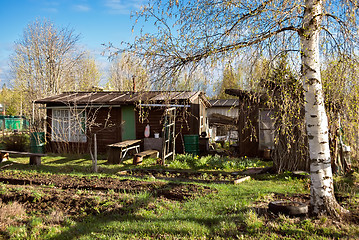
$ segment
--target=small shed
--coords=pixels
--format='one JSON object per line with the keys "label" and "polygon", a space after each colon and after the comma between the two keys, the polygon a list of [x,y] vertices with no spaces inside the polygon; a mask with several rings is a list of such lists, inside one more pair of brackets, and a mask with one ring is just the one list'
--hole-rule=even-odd
{"label": "small shed", "polygon": [[28,129],[29,124],[27,119],[23,116],[16,116],[4,115],[0,115],[0,128],[3,132],[4,130],[9,131],[15,131],[13,130],[19,131],[23,131]]}
{"label": "small shed", "polygon": [[248,91],[236,89],[226,89],[226,93],[233,96],[237,96],[239,101],[238,110],[239,111],[237,124],[238,128],[238,151],[240,156],[257,157],[262,157],[266,151],[274,148],[274,121],[272,115],[273,111],[267,107],[265,103],[268,96]]}
{"label": "small shed", "polygon": [[66,92],[58,95],[36,100],[35,104],[42,104],[42,108],[46,108],[46,129],[47,151],[56,152],[60,152],[64,150],[72,152],[80,150],[85,153],[91,145],[90,136],[96,132],[97,138],[98,152],[106,152],[108,145],[126,140],[139,139],[145,139],[144,133],[147,126],[150,130],[149,135],[146,139],[148,141],[142,141],[142,149],[145,143],[150,144],[155,142],[155,136],[161,138],[161,134],[164,126],[164,113],[167,108],[176,108],[175,134],[176,144],[176,153],[183,153],[184,149],[184,135],[198,135],[202,132],[207,130],[207,108],[210,104],[204,93],[198,91],[194,92],[186,91],[153,91],[133,92],[111,91],[104,91],[100,92]]}
{"label": "small shed", "polygon": [[215,140],[223,138],[227,139],[227,140],[235,138],[237,140],[238,135],[237,126],[238,117],[239,111],[239,99],[212,99],[210,101],[211,105],[207,112],[211,138]]}

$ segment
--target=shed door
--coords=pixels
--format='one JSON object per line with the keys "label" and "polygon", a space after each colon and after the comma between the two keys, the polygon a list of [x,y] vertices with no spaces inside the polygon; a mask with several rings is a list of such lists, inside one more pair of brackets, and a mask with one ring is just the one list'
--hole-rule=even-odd
{"label": "shed door", "polygon": [[125,106],[121,107],[122,125],[121,124],[122,134],[122,141],[127,140],[131,140],[136,139],[136,130],[135,117],[134,106],[130,106]]}

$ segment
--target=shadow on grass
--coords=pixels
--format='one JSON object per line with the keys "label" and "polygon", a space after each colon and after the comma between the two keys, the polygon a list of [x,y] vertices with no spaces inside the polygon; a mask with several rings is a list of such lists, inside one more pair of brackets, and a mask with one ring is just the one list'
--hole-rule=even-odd
{"label": "shadow on grass", "polygon": [[218,231],[220,224],[226,221],[236,222],[235,217],[230,217],[222,215],[217,215],[214,217],[209,217],[205,218],[201,217],[189,217],[181,216],[175,217],[171,216],[165,217],[161,216],[155,217],[143,217],[136,214],[140,209],[146,209],[151,203],[155,202],[155,198],[149,198],[145,199],[141,199],[119,211],[110,212],[93,216],[89,216],[76,223],[75,225],[55,236],[49,239],[57,240],[58,239],[77,239],[82,237],[95,238],[115,239],[130,238],[151,238],[156,239],[160,238],[164,239],[174,237],[187,237],[199,235],[198,234],[194,228],[192,233],[186,224],[182,226],[181,223],[188,223],[193,224],[196,228],[199,224],[201,228],[206,228],[206,235],[230,238],[238,235],[238,229],[223,232]]}
{"label": "shadow on grass", "polygon": [[[204,238],[206,235],[210,238],[215,237],[234,238],[239,235],[238,230],[227,231],[222,233],[218,231],[221,222],[226,221],[235,221],[235,219],[229,219],[218,216],[214,218],[203,219],[201,218],[173,218],[169,219],[161,218],[143,218],[130,215],[108,215],[106,216],[98,216],[92,219],[93,222],[90,227],[86,220],[78,223],[73,227],[66,231],[50,239],[77,239],[82,237],[80,236],[85,236],[96,239],[105,237],[105,239],[126,239],[132,237],[131,239],[135,239],[134,237],[141,239],[164,239],[168,238],[171,239],[200,237]],[[192,222],[196,223],[195,225],[201,224],[209,230],[207,234],[197,234],[195,229],[191,233],[186,226],[180,227],[178,223],[176,228],[172,226],[177,222]],[[124,228],[110,229],[106,231],[106,225],[116,221],[126,221],[128,225],[132,225],[132,227]],[[158,231],[156,228],[152,228],[151,225],[166,224],[166,221],[170,225]],[[144,227],[141,223],[142,221],[151,222]],[[96,234],[100,236],[98,238]]]}
{"label": "shadow on grass", "polygon": [[57,160],[49,162],[47,162],[45,163],[50,163],[56,165],[69,164],[74,163],[78,164],[80,163],[84,163],[90,160],[91,159],[80,159],[79,161],[79,158],[71,157],[64,157],[64,158]]}
{"label": "shadow on grass", "polygon": [[[0,170],[22,170],[31,171],[35,170],[39,172],[45,173],[60,174],[79,174],[81,175],[94,174],[92,165],[92,161],[89,156],[77,155],[62,156],[56,155],[50,155],[42,158],[41,165],[37,166],[29,164],[29,158],[19,157],[14,156],[10,158],[10,160],[0,163]],[[123,170],[127,170],[133,168],[133,165],[125,162],[126,163],[115,165],[111,165],[107,163],[107,159],[103,156],[100,156],[98,160],[98,174],[115,174]]]}
{"label": "shadow on grass", "polygon": [[[143,190],[139,189],[138,193],[133,192],[134,196],[133,201],[120,201],[122,205],[115,209],[108,208],[104,208],[102,213],[94,215],[89,215],[80,219],[78,216],[73,216],[77,222],[72,225],[65,226],[62,231],[50,238],[47,235],[46,239],[76,239],[80,238],[91,239],[101,238],[105,239],[112,238],[126,238],[135,236],[144,237],[152,237],[156,240],[160,235],[184,237],[194,235],[196,236],[202,233],[206,235],[219,235],[218,230],[221,224],[226,221],[234,222],[235,219],[231,219],[223,212],[220,214],[201,214],[198,216],[194,213],[191,208],[185,208],[184,213],[182,210],[177,209],[180,198],[173,199],[167,194],[173,190],[179,193],[186,194],[181,191],[177,191],[176,184],[171,183],[167,183],[158,188],[156,187],[150,190]],[[158,214],[157,210],[163,206],[162,203],[165,203],[166,214]],[[27,228],[28,236],[32,236],[36,229]],[[172,204],[173,200],[176,209],[174,214],[171,213]],[[230,233],[227,231],[225,236],[236,234],[236,230]],[[83,206],[84,211],[91,210],[93,205],[89,205],[88,209]],[[202,205],[198,205],[200,209],[193,209],[201,212]],[[132,191],[126,191],[126,195],[130,192]],[[189,201],[198,201],[196,199]],[[69,202],[72,202],[70,197]],[[112,209],[109,211],[105,210]]]}

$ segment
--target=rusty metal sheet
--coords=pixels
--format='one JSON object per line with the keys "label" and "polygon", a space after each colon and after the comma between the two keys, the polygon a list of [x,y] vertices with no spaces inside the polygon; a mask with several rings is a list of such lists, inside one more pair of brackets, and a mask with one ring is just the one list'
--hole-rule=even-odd
{"label": "rusty metal sheet", "polygon": [[191,98],[199,96],[201,92],[175,91],[156,91],[134,92],[129,92],[113,91],[111,92],[70,92],[64,93],[54,96],[44,98],[36,100],[35,103],[49,104],[50,103],[65,103],[88,104],[108,104],[112,105],[117,104],[128,104],[140,102],[145,103],[150,103],[180,100],[189,100],[191,103],[192,99]]}

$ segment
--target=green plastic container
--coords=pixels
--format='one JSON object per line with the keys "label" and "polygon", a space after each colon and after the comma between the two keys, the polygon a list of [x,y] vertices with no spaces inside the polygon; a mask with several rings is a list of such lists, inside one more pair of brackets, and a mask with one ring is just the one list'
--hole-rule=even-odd
{"label": "green plastic container", "polygon": [[33,153],[44,153],[44,145],[34,146],[36,145],[31,145],[30,148],[30,152]]}
{"label": "green plastic container", "polygon": [[198,155],[200,151],[199,150],[199,135],[184,135],[184,141],[185,149],[185,153],[193,154],[194,155]]}
{"label": "green plastic container", "polygon": [[43,132],[32,132],[30,135],[30,152],[35,153],[44,153],[45,137],[45,133]]}

